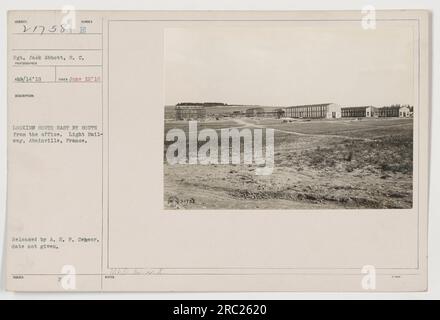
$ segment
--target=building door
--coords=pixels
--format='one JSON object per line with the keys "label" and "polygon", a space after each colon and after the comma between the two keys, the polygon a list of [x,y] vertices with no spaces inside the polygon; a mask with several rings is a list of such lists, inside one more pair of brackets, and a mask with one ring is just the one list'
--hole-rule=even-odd
{"label": "building door", "polygon": [[332,112],[332,118],[336,118],[336,112]]}

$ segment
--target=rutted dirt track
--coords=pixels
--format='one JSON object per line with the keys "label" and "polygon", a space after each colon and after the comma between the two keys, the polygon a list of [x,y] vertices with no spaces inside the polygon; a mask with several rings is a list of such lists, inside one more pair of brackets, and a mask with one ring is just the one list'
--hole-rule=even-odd
{"label": "rutted dirt track", "polygon": [[[287,123],[280,121],[257,121],[245,119],[234,119],[223,125],[227,127],[246,128],[273,128],[275,132],[275,168],[272,175],[266,176],[255,175],[255,165],[222,165],[218,164],[204,165],[170,165],[164,162],[164,207],[170,209],[310,209],[363,208],[375,209],[384,208],[412,208],[412,120],[401,121],[377,120],[355,121],[326,121]],[[220,122],[204,123],[204,127],[222,127]]]}

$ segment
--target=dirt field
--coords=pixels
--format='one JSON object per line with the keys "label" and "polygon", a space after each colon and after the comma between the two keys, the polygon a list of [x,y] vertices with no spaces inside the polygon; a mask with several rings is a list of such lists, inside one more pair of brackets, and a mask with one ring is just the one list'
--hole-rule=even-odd
{"label": "dirt field", "polygon": [[[266,176],[255,175],[255,165],[169,165],[164,158],[164,207],[170,209],[305,209],[364,208],[376,209],[383,208],[412,208],[412,186],[413,120],[393,118],[350,120],[341,119],[333,120],[299,120],[233,118],[219,121],[212,120],[198,123],[199,130],[207,128],[218,130],[222,128],[275,128],[275,168],[272,175]],[[165,132],[172,128],[179,128],[188,131],[188,123],[184,121],[165,123]],[[165,142],[164,152],[171,142]]]}

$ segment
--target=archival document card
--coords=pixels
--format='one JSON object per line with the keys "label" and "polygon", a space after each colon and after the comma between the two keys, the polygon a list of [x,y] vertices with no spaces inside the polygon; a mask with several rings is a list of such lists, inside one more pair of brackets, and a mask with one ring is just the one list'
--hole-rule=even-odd
{"label": "archival document card", "polygon": [[6,281],[8,290],[19,291],[427,291],[427,236],[430,25],[429,11],[416,11],[215,12],[67,11],[11,11],[8,15],[8,136],[7,259]]}

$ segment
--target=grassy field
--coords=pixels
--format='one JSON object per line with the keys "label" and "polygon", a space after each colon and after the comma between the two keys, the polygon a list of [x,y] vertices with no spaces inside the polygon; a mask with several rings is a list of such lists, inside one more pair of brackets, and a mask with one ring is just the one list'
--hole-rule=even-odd
{"label": "grassy field", "polygon": [[[212,120],[198,123],[198,129],[209,128],[217,130],[224,128],[273,128],[275,132],[275,168],[272,175],[266,176],[255,175],[255,165],[170,165],[164,160],[164,177],[165,181],[164,206],[170,209],[304,209],[365,208],[375,209],[390,208],[412,208],[412,198],[413,120],[395,118],[351,120],[298,120],[256,119],[243,118],[237,119]],[[165,122],[165,132],[172,128],[180,128],[188,132],[188,123],[184,121]],[[164,151],[170,142],[164,142]]]}

